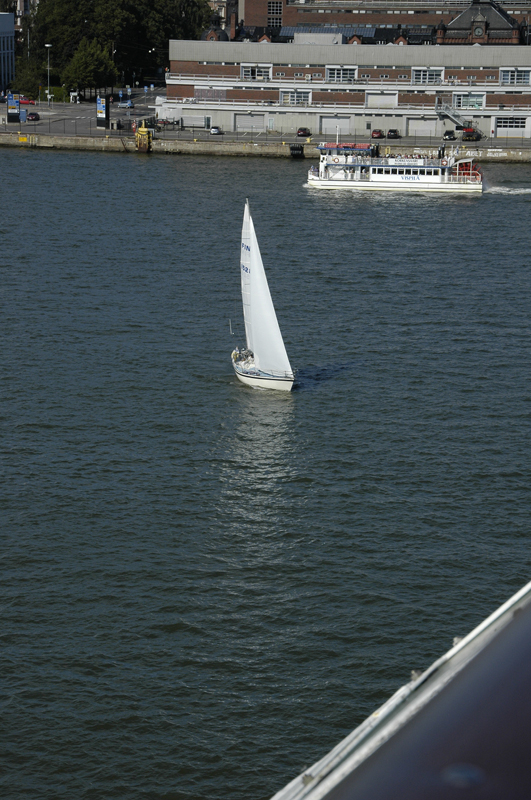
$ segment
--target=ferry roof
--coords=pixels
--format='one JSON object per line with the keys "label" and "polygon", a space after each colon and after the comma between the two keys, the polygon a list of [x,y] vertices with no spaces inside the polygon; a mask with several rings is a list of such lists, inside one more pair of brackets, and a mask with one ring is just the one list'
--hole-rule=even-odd
{"label": "ferry roof", "polygon": [[379,797],[400,800],[447,800],[465,795],[476,800],[502,800],[531,797],[531,773],[529,769],[531,697],[531,583],[529,583],[423,673],[404,686],[328,754],[274,796],[273,800],[372,800]]}

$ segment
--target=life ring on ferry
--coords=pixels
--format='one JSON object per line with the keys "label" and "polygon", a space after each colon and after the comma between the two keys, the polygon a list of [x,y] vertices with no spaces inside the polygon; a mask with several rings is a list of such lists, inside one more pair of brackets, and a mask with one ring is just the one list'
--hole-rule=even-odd
{"label": "life ring on ferry", "polygon": [[335,157],[334,159],[333,157],[333,162],[335,163],[339,163],[339,158]]}
{"label": "life ring on ferry", "polygon": [[444,167],[445,167],[449,164],[448,163],[447,159],[442,159],[441,161],[441,165]]}

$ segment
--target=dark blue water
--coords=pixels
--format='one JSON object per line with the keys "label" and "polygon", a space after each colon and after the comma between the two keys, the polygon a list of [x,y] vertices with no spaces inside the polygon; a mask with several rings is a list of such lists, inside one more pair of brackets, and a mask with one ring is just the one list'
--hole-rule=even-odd
{"label": "dark blue water", "polygon": [[[5,800],[115,798],[264,800],[327,751],[409,678],[410,669],[425,667],[530,578],[530,255],[531,167],[484,167],[490,190],[481,197],[375,196],[311,191],[303,187],[308,162],[0,151],[1,200],[2,648],[4,751],[0,792]],[[232,374],[229,351],[244,340],[239,285],[239,237],[245,196],[251,206],[273,297],[299,387],[291,396],[246,388]],[[229,336],[229,317],[240,338]]]}

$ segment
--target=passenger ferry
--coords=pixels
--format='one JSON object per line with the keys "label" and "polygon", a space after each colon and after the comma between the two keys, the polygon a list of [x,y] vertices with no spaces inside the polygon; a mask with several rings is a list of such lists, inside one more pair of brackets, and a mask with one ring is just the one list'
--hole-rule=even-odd
{"label": "passenger ferry", "polygon": [[443,146],[439,148],[435,157],[420,155],[390,155],[380,156],[380,149],[378,144],[323,143],[317,146],[320,151],[319,167],[312,167],[308,174],[308,186],[316,188],[403,191],[412,191],[481,193],[483,181],[481,170],[471,157],[459,158],[459,148],[452,148],[447,155]]}

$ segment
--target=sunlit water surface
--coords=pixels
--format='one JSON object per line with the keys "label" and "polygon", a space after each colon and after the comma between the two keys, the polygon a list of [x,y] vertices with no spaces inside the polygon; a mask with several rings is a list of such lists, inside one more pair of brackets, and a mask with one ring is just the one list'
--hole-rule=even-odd
{"label": "sunlit water surface", "polygon": [[[263,800],[322,755],[409,678],[410,670],[426,666],[530,578],[530,255],[531,167],[486,165],[487,190],[482,197],[333,193],[304,189],[308,161],[1,151],[2,453],[2,646],[4,770],[0,790],[8,800],[116,798]],[[289,395],[245,388],[231,373],[230,350],[243,340],[239,266],[239,238],[245,197],[250,202],[275,305],[299,387]]]}

